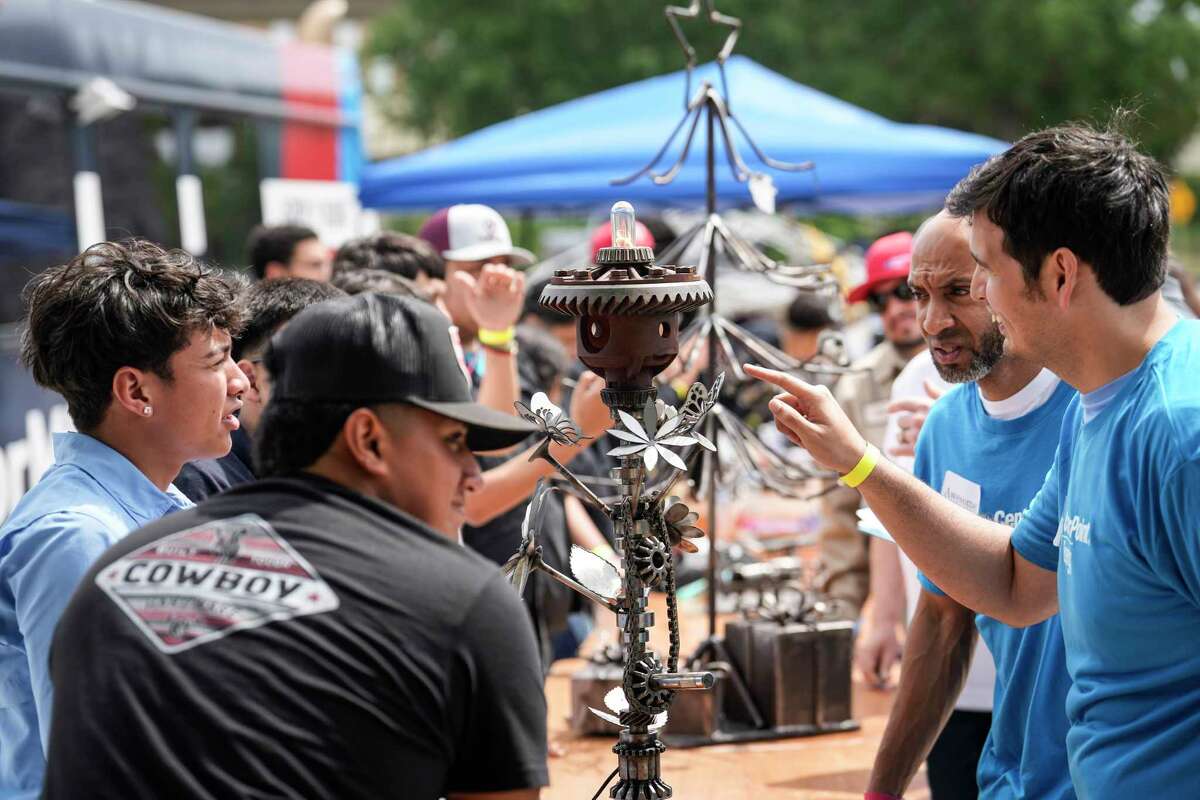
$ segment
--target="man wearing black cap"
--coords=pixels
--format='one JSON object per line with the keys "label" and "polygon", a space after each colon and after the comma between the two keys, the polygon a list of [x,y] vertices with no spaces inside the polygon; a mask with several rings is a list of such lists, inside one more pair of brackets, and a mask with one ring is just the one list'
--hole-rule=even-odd
{"label": "man wearing black cap", "polygon": [[528,615],[495,566],[458,544],[467,494],[480,484],[479,469],[471,450],[509,447],[531,432],[523,420],[476,405],[454,356],[447,321],[434,307],[408,298],[369,294],[314,304],[274,337],[266,361],[275,386],[255,439],[262,482],[245,485],[135,532],[105,554],[82,582],[56,630],[51,671],[57,688],[44,797],[213,797],[409,798],[536,798],[547,781],[545,711],[541,669]]}

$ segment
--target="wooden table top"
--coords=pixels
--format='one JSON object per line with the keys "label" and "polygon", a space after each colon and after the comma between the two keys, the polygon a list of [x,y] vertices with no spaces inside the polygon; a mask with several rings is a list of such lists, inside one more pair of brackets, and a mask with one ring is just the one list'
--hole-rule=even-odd
{"label": "wooden table top", "polygon": [[[875,691],[856,681],[853,688],[854,717],[862,724],[859,731],[745,744],[731,744],[689,749],[669,749],[662,757],[663,777],[681,800],[855,800],[862,797],[893,698],[892,693]],[[589,800],[616,765],[616,757],[611,751],[616,738],[596,737],[575,738],[569,731],[570,697],[570,676],[585,664],[580,658],[556,662],[546,683],[551,741],[565,748],[565,755],[550,758],[551,786],[542,793],[543,800]],[[681,636],[686,654],[708,634],[703,598],[681,604]],[[665,612],[660,595],[652,597],[651,607],[657,612],[652,644],[655,650],[665,654]],[[929,796],[922,773],[906,795],[907,800],[928,800]],[[612,630],[616,622],[610,618],[601,622]],[[590,651],[587,642],[581,652]]]}

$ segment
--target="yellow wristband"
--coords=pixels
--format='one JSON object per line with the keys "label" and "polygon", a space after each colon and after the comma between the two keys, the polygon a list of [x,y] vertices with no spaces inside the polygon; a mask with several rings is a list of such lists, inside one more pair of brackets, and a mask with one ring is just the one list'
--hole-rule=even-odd
{"label": "yellow wristband", "polygon": [[501,330],[496,330],[480,329],[477,334],[479,342],[486,346],[500,348],[504,347],[511,343],[515,337],[515,327],[511,327]]}
{"label": "yellow wristband", "polygon": [[852,470],[840,478],[839,482],[843,485],[850,488],[856,488],[864,482],[871,474],[878,463],[880,452],[874,444],[868,444],[863,456]]}

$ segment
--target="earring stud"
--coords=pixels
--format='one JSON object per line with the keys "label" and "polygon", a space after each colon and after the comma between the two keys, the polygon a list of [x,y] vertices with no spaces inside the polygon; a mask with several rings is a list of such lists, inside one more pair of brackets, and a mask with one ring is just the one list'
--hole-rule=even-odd
{"label": "earring stud", "polygon": [[142,410],[143,416],[149,417],[152,413],[152,409],[150,405],[145,405]]}

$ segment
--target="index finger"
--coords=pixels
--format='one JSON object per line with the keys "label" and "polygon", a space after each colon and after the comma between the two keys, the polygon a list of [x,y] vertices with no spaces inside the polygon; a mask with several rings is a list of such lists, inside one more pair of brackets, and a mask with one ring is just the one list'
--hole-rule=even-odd
{"label": "index finger", "polygon": [[751,364],[744,364],[743,367],[746,372],[754,377],[779,387],[796,396],[812,396],[815,390],[814,386],[792,375],[776,370],[766,368]]}

